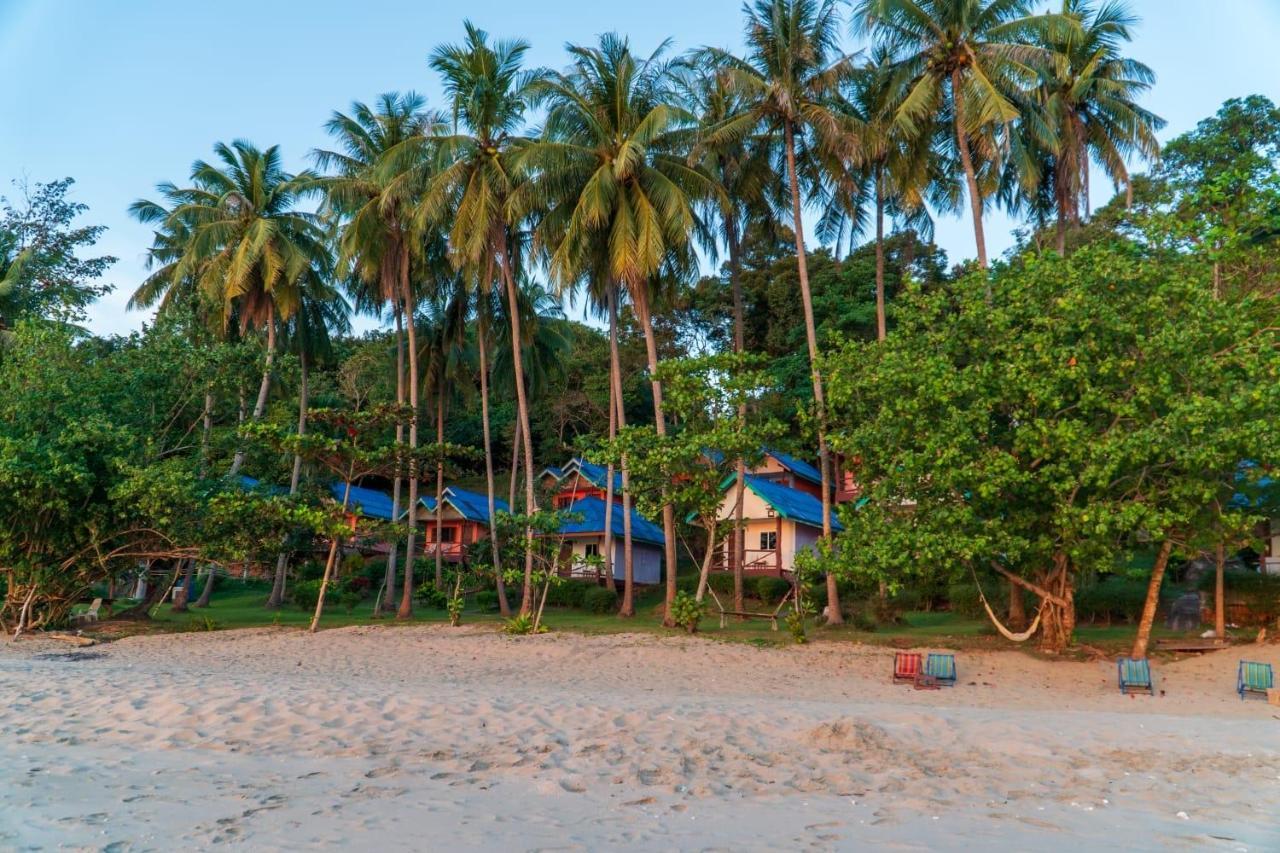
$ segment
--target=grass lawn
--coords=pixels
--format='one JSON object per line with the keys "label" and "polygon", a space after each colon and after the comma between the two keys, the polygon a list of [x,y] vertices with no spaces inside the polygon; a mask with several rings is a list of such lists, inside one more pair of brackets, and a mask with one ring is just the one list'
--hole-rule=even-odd
{"label": "grass lawn", "polygon": [[[307,627],[312,614],[291,603],[276,611],[263,607],[270,588],[262,582],[223,580],[215,592],[210,607],[176,614],[166,602],[155,609],[152,623],[104,623],[105,633],[133,633],[134,624],[142,631],[192,631],[273,626]],[[902,623],[873,631],[859,630],[851,626],[832,628],[810,626],[809,635],[812,642],[851,642],[902,647],[927,646],[967,649],[1006,649],[1014,646],[998,635],[986,620],[968,618],[945,611],[905,613]],[[638,596],[635,618],[623,620],[612,614],[594,614],[579,610],[548,607],[543,621],[550,629],[592,634],[634,632],[665,634],[675,633],[663,627],[655,610],[662,600],[662,590],[651,590]],[[714,610],[703,622],[700,634],[705,638],[762,645],[787,645],[793,643],[784,625],[772,632],[768,620],[732,621],[722,630]],[[336,602],[327,607],[321,622],[321,629],[357,625],[378,624],[385,625],[446,623],[448,618],[445,610],[417,607],[412,618],[404,621],[391,618],[373,619],[371,600],[363,602],[349,614]],[[1132,642],[1136,626],[1120,625],[1080,625],[1077,630],[1077,642],[1113,653],[1123,652]],[[489,624],[498,629],[502,621],[498,614],[469,609],[463,614],[465,624]],[[1154,637],[1188,636],[1172,633],[1156,625]],[[749,609],[770,610],[757,603]]]}

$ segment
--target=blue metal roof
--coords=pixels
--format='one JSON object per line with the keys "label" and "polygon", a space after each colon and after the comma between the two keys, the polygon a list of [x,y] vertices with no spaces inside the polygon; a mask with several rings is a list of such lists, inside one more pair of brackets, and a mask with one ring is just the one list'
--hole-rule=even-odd
{"label": "blue metal roof", "polygon": [[[582,521],[570,521],[562,524],[559,532],[563,534],[604,534],[605,500],[593,497],[586,497],[575,501],[563,509],[569,513],[582,516]],[[633,507],[631,511],[632,540],[659,545],[663,545],[665,541],[661,528],[641,516]],[[623,506],[615,504],[611,517],[612,534],[620,539],[624,534]]]}
{"label": "blue metal roof", "polygon": [[[755,475],[747,475],[744,482],[751,490],[772,507],[781,517],[818,528],[822,528],[822,503],[820,499],[810,494]],[[844,530],[833,511],[831,515],[832,531]],[[725,485],[733,482],[735,478],[728,478]]]}
{"label": "blue metal roof", "polygon": [[788,454],[772,449],[766,449],[766,454],[774,458],[786,469],[799,477],[820,486],[822,480],[820,471],[812,465]]}
{"label": "blue metal roof", "polygon": [[[489,524],[488,496],[451,486],[445,489],[444,496],[445,501],[451,505],[467,520]],[[510,512],[509,504],[504,500],[494,497],[495,512]]]}
{"label": "blue metal roof", "polygon": [[[597,487],[603,489],[607,489],[607,467],[589,462],[579,457],[572,460],[566,468],[566,474],[570,473],[567,469],[571,467],[576,468],[583,478]],[[614,471],[614,492],[622,492],[622,477],[620,471]]]}
{"label": "blue metal roof", "polygon": [[[353,511],[357,509],[366,517],[384,520],[392,520],[392,498],[381,491],[352,485],[348,502],[349,508]],[[330,490],[334,498],[340,503],[343,499],[346,485],[342,482],[336,482],[330,485]]]}

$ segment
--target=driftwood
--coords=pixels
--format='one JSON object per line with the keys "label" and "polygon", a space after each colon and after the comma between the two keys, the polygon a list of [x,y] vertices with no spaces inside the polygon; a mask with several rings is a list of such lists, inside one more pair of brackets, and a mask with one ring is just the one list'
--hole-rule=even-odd
{"label": "driftwood", "polygon": [[61,632],[50,632],[50,633],[38,635],[28,635],[32,637],[39,636],[48,639],[57,640],[70,643],[76,646],[85,647],[96,645],[98,641],[91,637]]}

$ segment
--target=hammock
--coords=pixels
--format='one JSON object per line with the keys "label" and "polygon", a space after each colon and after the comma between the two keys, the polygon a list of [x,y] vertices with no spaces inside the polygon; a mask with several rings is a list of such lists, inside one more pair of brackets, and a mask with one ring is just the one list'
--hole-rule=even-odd
{"label": "hammock", "polygon": [[1020,633],[1014,633],[1002,624],[989,604],[983,593],[981,585],[971,564],[970,568],[982,603],[993,624],[1001,635],[1011,641],[1020,643],[1029,640],[1035,633],[1039,626],[1045,602],[1042,598],[1041,604],[1036,613],[1034,620],[1027,630]]}

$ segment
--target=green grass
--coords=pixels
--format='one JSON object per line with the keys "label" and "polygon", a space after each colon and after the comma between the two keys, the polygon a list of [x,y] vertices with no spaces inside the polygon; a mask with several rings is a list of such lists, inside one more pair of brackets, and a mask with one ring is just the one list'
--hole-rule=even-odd
{"label": "green grass", "polygon": [[[265,583],[224,580],[215,592],[210,606],[175,614],[167,602],[155,608],[149,630],[192,631],[275,626],[306,628],[313,614],[290,603],[275,611],[263,607],[270,589]],[[1012,647],[984,620],[969,618],[943,611],[906,613],[902,623],[867,632],[848,625],[832,628],[811,626],[809,636],[812,642],[852,642],[896,646],[930,646],[954,648],[993,649]],[[663,628],[654,608],[662,601],[662,590],[650,590],[637,597],[635,618],[621,619],[611,614],[593,614],[565,608],[547,608],[543,622],[552,630],[596,635],[636,632],[668,635],[676,632]],[[372,618],[372,600],[365,600],[349,614],[335,601],[328,606],[321,620],[321,629],[358,625],[389,625],[446,623],[448,618],[445,610],[416,607],[412,619]],[[783,624],[775,633],[767,620],[732,621],[722,630],[714,610],[702,623],[701,637],[759,645],[790,645],[792,641]],[[1085,625],[1077,628],[1077,642],[1110,651],[1121,651],[1131,643],[1136,629],[1134,625]],[[477,611],[473,605],[463,615],[463,624],[488,624],[497,629],[503,621],[498,613]],[[1154,637],[1179,636],[1156,625]]]}

